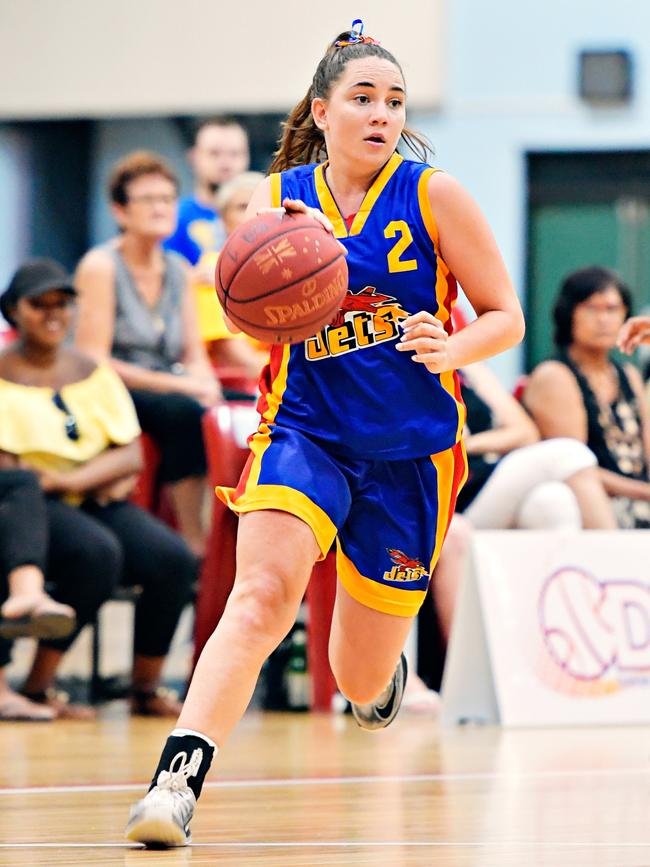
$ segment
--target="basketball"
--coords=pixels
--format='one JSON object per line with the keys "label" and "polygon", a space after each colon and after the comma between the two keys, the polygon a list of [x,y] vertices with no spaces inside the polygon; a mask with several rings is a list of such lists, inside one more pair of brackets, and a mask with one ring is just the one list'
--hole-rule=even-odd
{"label": "basketball", "polygon": [[282,214],[276,211],[261,214],[246,222],[230,235],[218,259],[215,275],[216,292],[225,313],[234,324],[247,334],[266,343],[285,344],[300,342],[317,333],[333,319],[347,291],[348,272],[344,253],[336,239],[317,220],[303,214]]}

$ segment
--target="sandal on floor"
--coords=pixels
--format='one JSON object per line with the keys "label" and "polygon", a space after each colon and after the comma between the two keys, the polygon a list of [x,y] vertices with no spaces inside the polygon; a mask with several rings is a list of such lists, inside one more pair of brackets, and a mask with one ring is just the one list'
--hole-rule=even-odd
{"label": "sandal on floor", "polygon": [[0,700],[0,721],[45,722],[52,722],[55,718],[55,714],[52,709],[45,706],[40,705],[17,693],[10,693]]}
{"label": "sandal on floor", "polygon": [[70,702],[70,698],[68,694],[62,691],[52,688],[40,693],[30,693],[22,692],[22,695],[31,701],[47,707],[53,711],[56,719],[62,719],[84,721],[93,721],[96,717],[96,713],[95,709],[89,706]]}
{"label": "sandal on floor", "polygon": [[72,633],[76,626],[76,616],[74,610],[68,606],[46,597],[42,602],[37,604],[26,613],[15,617],[0,615],[0,637],[10,641],[22,637],[31,637],[39,639],[57,639],[66,637]]}
{"label": "sandal on floor", "polygon": [[153,690],[144,691],[134,690],[131,695],[131,715],[137,715],[159,717],[178,717],[182,708],[182,704],[178,699],[177,692],[163,687],[159,687]]}

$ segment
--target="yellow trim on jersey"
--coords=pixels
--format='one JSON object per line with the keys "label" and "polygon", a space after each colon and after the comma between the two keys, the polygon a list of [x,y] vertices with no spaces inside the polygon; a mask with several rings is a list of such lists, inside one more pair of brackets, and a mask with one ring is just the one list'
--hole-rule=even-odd
{"label": "yellow trim on jersey", "polygon": [[466,419],[466,409],[463,403],[456,398],[456,382],[453,370],[449,370],[440,374],[440,382],[445,391],[455,400],[458,416],[458,421],[456,435],[456,442],[461,439],[462,432],[464,428]]}
{"label": "yellow trim on jersey", "polygon": [[290,356],[290,344],[285,344],[282,348],[282,360],[277,374],[271,384],[270,391],[265,395],[267,403],[267,407],[262,415],[263,421],[272,424],[279,408],[282,402],[282,398],[287,385],[288,367]]}
{"label": "yellow trim on jersey", "polygon": [[342,238],[357,235],[361,232],[369,216],[374,205],[388,182],[403,161],[401,155],[394,153],[374,181],[365,196],[348,232],[345,220],[341,214],[325,179],[325,170],[327,163],[318,165],[314,171],[314,178],[317,195],[322,211],[330,220],[334,228],[335,238]]}
{"label": "yellow trim on jersey", "polygon": [[[449,291],[449,283],[448,278],[450,271],[440,254],[439,247],[439,236],[428,193],[428,179],[440,169],[431,168],[423,171],[418,184],[418,200],[422,218],[428,233],[434,245],[434,250],[436,257],[436,282],[435,291],[437,308],[435,316],[444,326],[450,318],[450,313],[444,304]],[[440,376],[441,385],[454,400],[457,408],[458,420],[456,435],[456,441],[460,439],[465,423],[466,412],[463,404],[456,397],[456,386],[453,371],[444,371]]]}
{"label": "yellow trim on jersey", "polygon": [[464,467],[463,474],[461,478],[458,486],[457,493],[462,489],[467,481],[469,473],[469,467],[468,460],[465,443],[461,436],[459,436],[459,441],[461,445],[461,450],[464,463]]}
{"label": "yellow trim on jersey", "polygon": [[334,230],[334,234],[336,238],[342,238],[348,235],[346,224],[331,193],[324,176],[325,163],[317,166],[314,172],[314,178],[317,196],[323,212],[329,219],[333,226]]}
{"label": "yellow trim on jersey", "polygon": [[428,233],[434,245],[436,256],[438,256],[438,250],[439,238],[437,226],[433,213],[428,192],[428,182],[431,176],[440,170],[436,168],[426,168],[421,175],[418,184],[418,201],[421,215]]}
{"label": "yellow trim on jersey", "polygon": [[271,198],[271,207],[281,207],[282,198],[281,181],[281,173],[272,173],[270,176]]}
{"label": "yellow trim on jersey", "polygon": [[[456,457],[454,447],[430,456],[436,469],[437,477],[437,520],[435,544],[430,566],[431,575],[439,558],[451,516],[450,511],[451,507],[452,491],[456,466]],[[461,450],[464,467],[463,475],[458,486],[459,492],[465,482],[467,477],[467,458],[464,444],[461,438]]]}
{"label": "yellow trim on jersey", "polygon": [[388,182],[403,161],[402,155],[394,153],[373,183],[367,193],[352,223],[349,234],[351,236],[358,235],[363,228],[375,203]]}
{"label": "yellow trim on jersey", "polygon": [[427,591],[417,590],[408,590],[401,588],[389,586],[369,579],[361,574],[351,560],[344,554],[337,540],[337,572],[339,580],[347,592],[357,601],[369,608],[384,613],[404,617],[414,617],[423,603]]}
{"label": "yellow trim on jersey", "polygon": [[267,403],[267,408],[264,413],[257,432],[252,437],[249,447],[254,459],[253,459],[246,484],[245,495],[257,487],[263,455],[271,443],[270,434],[270,427],[274,422],[275,417],[282,401],[282,397],[287,383],[287,372],[290,353],[290,346],[286,344],[283,348],[283,356],[278,373],[272,383],[270,392],[266,395]]}
{"label": "yellow trim on jersey", "polygon": [[337,534],[337,529],[327,514],[305,494],[288,486],[263,484],[251,486],[248,482],[244,494],[235,500],[233,496],[235,489],[221,486],[216,488],[217,496],[233,511],[239,514],[253,511],[268,510],[282,511],[293,515],[307,524],[312,530],[321,551],[320,560],[325,558]]}

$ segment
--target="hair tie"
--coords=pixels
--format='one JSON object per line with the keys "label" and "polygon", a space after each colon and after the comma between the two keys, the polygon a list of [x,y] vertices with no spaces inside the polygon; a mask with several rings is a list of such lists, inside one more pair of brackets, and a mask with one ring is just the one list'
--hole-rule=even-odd
{"label": "hair tie", "polygon": [[364,26],[362,19],[355,19],[352,23],[349,36],[347,40],[338,40],[334,43],[336,48],[340,48],[352,45],[361,44],[375,44],[379,46],[380,42],[368,36],[363,36]]}

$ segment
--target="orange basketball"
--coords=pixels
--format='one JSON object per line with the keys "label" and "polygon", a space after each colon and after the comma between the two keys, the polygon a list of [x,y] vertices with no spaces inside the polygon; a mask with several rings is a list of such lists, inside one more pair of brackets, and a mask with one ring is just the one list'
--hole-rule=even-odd
{"label": "orange basketball", "polygon": [[347,291],[348,273],[344,253],[336,239],[316,220],[303,214],[294,215],[272,212],[259,215],[239,227],[227,240],[217,262],[215,277],[216,291],[225,313],[236,326],[249,335],[267,343],[289,344],[301,341],[316,334],[333,319]]}

